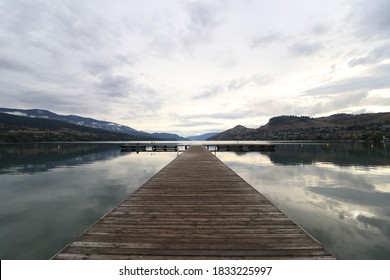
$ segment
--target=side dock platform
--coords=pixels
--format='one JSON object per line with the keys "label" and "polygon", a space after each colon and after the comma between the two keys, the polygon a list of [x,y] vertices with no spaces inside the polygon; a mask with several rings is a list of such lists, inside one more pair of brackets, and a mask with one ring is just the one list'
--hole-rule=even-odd
{"label": "side dock platform", "polygon": [[317,242],[269,201],[210,152],[201,146],[191,146],[99,221],[53,257],[53,259],[164,259],[329,259],[335,258]]}
{"label": "side dock platform", "polygon": [[[192,145],[188,144],[167,144],[161,143],[157,144],[153,142],[149,144],[143,143],[129,143],[121,146],[121,151],[124,152],[170,152],[174,151],[176,152],[180,151],[184,151]],[[240,152],[271,152],[275,151],[275,145],[271,144],[226,144],[214,143],[211,142],[203,145],[210,151],[219,152],[229,151]]]}

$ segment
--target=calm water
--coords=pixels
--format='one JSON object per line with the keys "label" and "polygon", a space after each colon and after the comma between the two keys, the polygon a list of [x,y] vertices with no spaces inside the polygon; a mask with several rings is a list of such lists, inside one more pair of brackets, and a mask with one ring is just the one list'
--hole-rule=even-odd
{"label": "calm water", "polygon": [[[168,163],[176,157],[177,153],[120,153],[120,144],[28,144],[0,145],[0,259],[48,259],[119,203]],[[374,146],[358,144],[281,144],[276,145],[276,152],[266,153],[217,153],[218,157],[274,203],[285,213],[319,241],[331,252],[340,259],[390,259],[390,148],[382,145]]]}
{"label": "calm water", "polygon": [[155,155],[148,153],[120,153],[120,144],[26,144],[22,145],[0,145],[0,259],[48,259],[61,249],[129,195],[169,162],[176,157],[176,153],[159,153]]}
{"label": "calm water", "polygon": [[297,144],[293,145],[276,145],[276,152],[266,154],[254,153],[239,154],[229,153],[218,153],[218,157],[255,188],[269,199],[280,209],[320,242],[329,251],[340,259],[390,259],[390,149],[381,145],[376,146],[357,144]]}

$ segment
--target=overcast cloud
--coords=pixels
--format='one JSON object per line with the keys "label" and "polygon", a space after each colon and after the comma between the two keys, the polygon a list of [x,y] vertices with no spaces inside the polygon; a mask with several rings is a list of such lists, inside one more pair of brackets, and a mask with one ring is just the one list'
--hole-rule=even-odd
{"label": "overcast cloud", "polygon": [[163,131],[188,135],[225,130],[239,124],[249,127],[258,127],[266,123],[270,117],[283,114],[306,115],[317,117],[341,112],[352,113],[390,111],[390,16],[390,0],[333,0],[325,1],[299,0],[251,1],[217,0],[213,1],[161,0],[150,1],[120,0],[114,1],[92,0],[0,0],[0,107],[28,109],[37,108],[50,110],[60,114],[76,114],[120,123],[141,130],[153,132]]}

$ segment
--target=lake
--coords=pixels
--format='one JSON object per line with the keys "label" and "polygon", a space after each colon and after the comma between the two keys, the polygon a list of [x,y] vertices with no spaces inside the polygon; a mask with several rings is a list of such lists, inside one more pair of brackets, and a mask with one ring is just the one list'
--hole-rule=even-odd
{"label": "lake", "polygon": [[[152,176],[177,156],[177,152],[151,152],[129,153],[120,151],[121,143],[25,143],[25,144],[0,144],[0,259],[49,259],[55,254],[138,188]],[[390,147],[383,144],[376,145],[357,143],[290,143],[276,142],[276,151],[263,153],[213,152],[218,157],[323,245],[329,251],[340,259],[390,259]]]}

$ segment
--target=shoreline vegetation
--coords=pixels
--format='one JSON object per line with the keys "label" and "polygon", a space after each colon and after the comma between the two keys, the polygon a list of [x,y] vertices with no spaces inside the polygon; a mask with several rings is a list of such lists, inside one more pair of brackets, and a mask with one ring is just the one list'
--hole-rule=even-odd
{"label": "shoreline vegetation", "polygon": [[[207,139],[216,141],[237,140],[304,140],[327,141],[356,141],[379,142],[389,142],[390,134],[390,113],[370,113],[357,115],[347,114],[338,114],[326,117],[317,118],[313,118],[306,116],[280,116],[271,118],[267,124],[255,129],[246,127],[239,125],[233,128],[217,134]],[[101,129],[44,118],[19,116],[5,113],[0,113],[0,143],[35,142],[41,142],[72,141],[76,142],[83,141],[147,141],[170,140],[180,140],[178,139],[155,138],[144,135],[133,135],[122,133],[118,133]]]}

